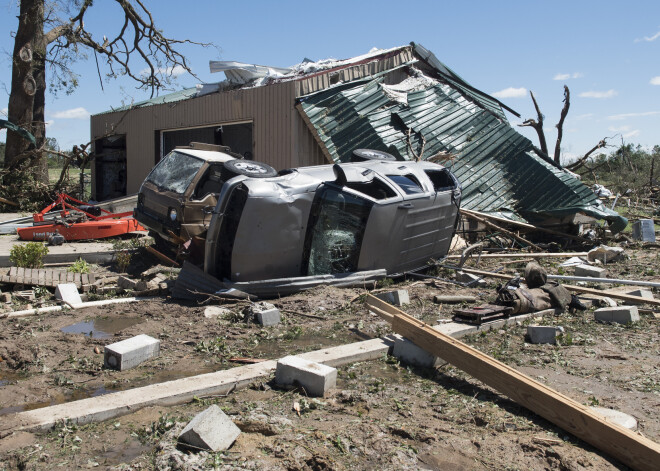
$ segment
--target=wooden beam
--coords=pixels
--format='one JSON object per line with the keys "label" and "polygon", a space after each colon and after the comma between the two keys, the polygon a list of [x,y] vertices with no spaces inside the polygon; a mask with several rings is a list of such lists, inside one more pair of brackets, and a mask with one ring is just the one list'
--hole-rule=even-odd
{"label": "wooden beam", "polygon": [[531,231],[538,231],[583,242],[593,243],[593,241],[583,237],[569,234],[559,231],[536,226],[531,224],[507,219],[472,210],[461,208],[461,212],[465,214],[472,214],[480,217],[487,218],[500,223],[507,224]]}
{"label": "wooden beam", "polygon": [[392,316],[393,330],[412,341],[418,346],[450,363],[549,421],[634,469],[644,470],[655,469],[660,461],[660,445],[623,427],[613,424],[587,407],[479,351],[459,341],[432,328],[432,327],[375,297],[368,294],[367,299],[368,306],[385,312]]}
{"label": "wooden beam", "polygon": [[528,240],[516,234],[493,223],[485,219],[470,212],[466,212],[462,211],[462,213],[469,218],[473,219],[486,225],[486,226],[503,233],[535,249],[536,250],[541,251],[542,249]]}

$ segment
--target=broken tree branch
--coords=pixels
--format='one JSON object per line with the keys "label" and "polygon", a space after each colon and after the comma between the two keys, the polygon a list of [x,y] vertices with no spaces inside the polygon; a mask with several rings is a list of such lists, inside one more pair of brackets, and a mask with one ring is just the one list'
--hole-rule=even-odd
{"label": "broken tree branch", "polygon": [[559,121],[556,126],[557,130],[557,138],[554,153],[554,160],[557,165],[561,165],[560,162],[560,148],[561,142],[563,135],[563,124],[570,107],[570,92],[568,87],[564,84],[564,105],[561,112]]}
{"label": "broken tree branch", "polygon": [[548,156],[548,150],[543,128],[544,117],[540,110],[540,109],[532,91],[530,89],[530,94],[535,108],[537,113],[537,120],[529,119],[525,120],[522,124],[519,124],[520,127],[532,127],[536,131],[539,138],[539,142],[541,147],[541,152],[547,156]]}
{"label": "broken tree branch", "polygon": [[576,161],[566,166],[565,168],[573,172],[586,165],[587,160],[589,159],[592,153],[599,149],[607,146],[607,138],[603,138],[602,140],[591,149],[582,157]]}
{"label": "broken tree branch", "polygon": [[468,211],[468,212],[461,210],[462,214],[469,218],[485,224],[486,226],[503,233],[528,246],[539,251],[543,250],[538,246],[526,239],[491,222]]}

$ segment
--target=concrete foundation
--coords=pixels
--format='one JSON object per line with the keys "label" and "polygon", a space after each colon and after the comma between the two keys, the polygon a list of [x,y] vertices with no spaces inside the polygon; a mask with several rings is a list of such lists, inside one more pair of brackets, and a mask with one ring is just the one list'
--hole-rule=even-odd
{"label": "concrete foundation", "polygon": [[594,312],[594,316],[595,320],[603,322],[610,322],[624,324],[639,321],[640,317],[636,306],[621,306],[617,307],[606,307],[598,309]]}
{"label": "concrete foundation", "polygon": [[160,341],[147,335],[143,334],[107,346],[105,347],[104,356],[104,367],[109,368],[116,369],[121,371],[132,368],[146,361],[159,355]]}
{"label": "concrete foundation", "polygon": [[336,368],[330,367],[323,364],[310,361],[294,356],[288,356],[281,359],[277,362],[275,377],[275,382],[280,385],[299,385],[304,388],[307,394],[311,396],[323,396],[328,391],[336,387],[337,372]]}
{"label": "concrete foundation", "polygon": [[191,422],[187,425],[179,436],[177,441],[195,449],[211,450],[215,452],[227,450],[234,442],[240,434],[240,430],[224,412],[216,405],[212,406],[195,416]]}

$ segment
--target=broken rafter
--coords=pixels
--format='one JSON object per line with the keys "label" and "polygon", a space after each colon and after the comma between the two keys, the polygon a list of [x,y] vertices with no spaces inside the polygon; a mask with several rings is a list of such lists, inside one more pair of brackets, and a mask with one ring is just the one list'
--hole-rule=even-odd
{"label": "broken rafter", "polygon": [[536,250],[541,251],[542,249],[538,246],[526,239],[491,222],[482,217],[478,216],[472,212],[468,211],[461,210],[461,213],[468,217],[468,218],[473,219],[486,225],[486,226],[503,233],[532,248]]}
{"label": "broken rafter", "polygon": [[383,312],[386,319],[392,323],[393,330],[413,342],[419,347],[457,367],[523,406],[634,469],[654,469],[660,460],[660,445],[623,427],[608,422],[604,417],[585,406],[478,350],[432,328],[432,327],[375,297],[368,295],[367,302],[370,309],[376,309],[376,313]]}

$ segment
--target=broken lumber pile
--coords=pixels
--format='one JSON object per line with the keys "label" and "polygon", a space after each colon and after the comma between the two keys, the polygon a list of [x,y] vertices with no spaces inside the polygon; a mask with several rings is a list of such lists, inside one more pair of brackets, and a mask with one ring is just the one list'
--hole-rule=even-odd
{"label": "broken lumber pile", "polygon": [[8,269],[0,269],[0,282],[14,284],[45,286],[54,288],[63,283],[74,283],[78,289],[85,291],[89,290],[91,285],[97,280],[94,274],[84,274],[69,272],[64,270],[42,269],[36,269],[12,267]]}
{"label": "broken lumber pile", "polygon": [[377,313],[384,313],[382,317],[392,323],[392,329],[428,352],[439,357],[457,367],[537,414],[634,469],[646,470],[655,469],[660,461],[660,445],[627,429],[611,423],[602,416],[583,405],[495,359],[453,338],[434,329],[430,326],[381,300],[371,295],[367,295],[367,305]]}

